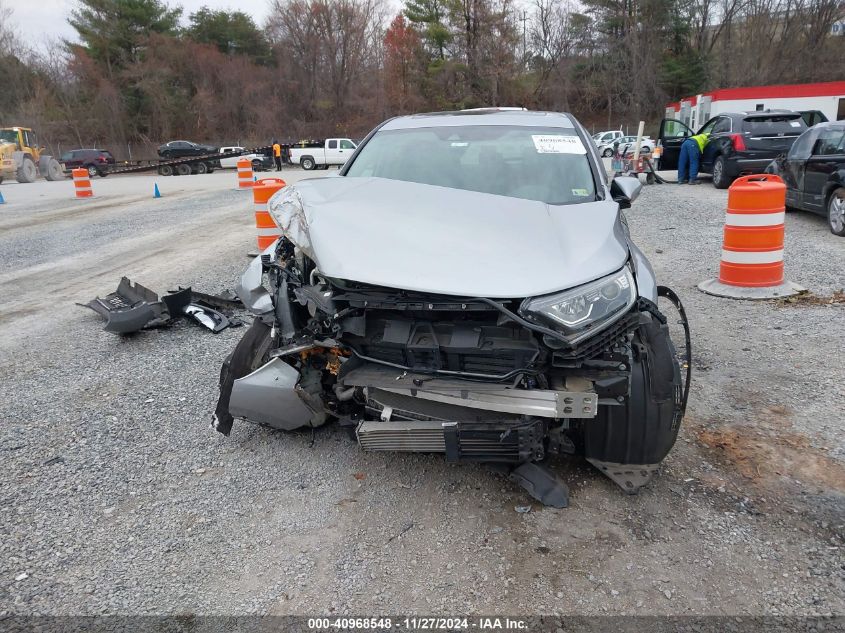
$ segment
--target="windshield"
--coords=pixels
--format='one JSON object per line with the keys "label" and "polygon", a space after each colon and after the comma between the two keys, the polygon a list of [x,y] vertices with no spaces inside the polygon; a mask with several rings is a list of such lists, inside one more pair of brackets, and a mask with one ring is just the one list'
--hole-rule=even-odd
{"label": "windshield", "polygon": [[17,144],[17,132],[14,130],[0,130],[0,143],[8,143]]}
{"label": "windshield", "polygon": [[594,179],[584,146],[574,129],[519,126],[473,126],[457,127],[440,127],[378,131],[363,148],[346,173],[347,177],[379,177],[557,204],[567,204],[596,200]]}

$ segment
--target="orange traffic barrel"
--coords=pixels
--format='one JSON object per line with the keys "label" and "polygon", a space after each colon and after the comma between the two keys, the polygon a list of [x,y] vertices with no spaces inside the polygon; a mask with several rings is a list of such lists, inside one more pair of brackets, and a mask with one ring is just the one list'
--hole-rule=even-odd
{"label": "orange traffic barrel", "polygon": [[253,187],[253,170],[251,161],[247,159],[241,159],[237,161],[238,189],[249,189]]}
{"label": "orange traffic barrel", "polygon": [[755,175],[742,177],[736,180],[729,189],[719,276],[719,281],[725,284],[746,287],[778,286],[784,281],[783,257],[786,184],[776,175]]}
{"label": "orange traffic barrel", "polygon": [[266,178],[255,181],[253,185],[253,196],[258,248],[261,252],[282,236],[282,232],[276,224],[268,210],[268,201],[277,191],[286,186],[286,182],[279,178]]}
{"label": "orange traffic barrel", "polygon": [[89,198],[93,197],[93,191],[88,170],[80,168],[72,170],[73,183],[75,190],[75,195],[77,199]]}
{"label": "orange traffic barrel", "polygon": [[[769,173],[738,178],[729,188],[718,280],[710,280],[699,285],[700,289],[711,294],[741,298],[763,298],[793,294],[798,287],[784,280],[784,265],[783,261],[786,185],[780,177]],[[731,293],[730,288],[738,289]],[[722,292],[709,292],[714,289]]]}

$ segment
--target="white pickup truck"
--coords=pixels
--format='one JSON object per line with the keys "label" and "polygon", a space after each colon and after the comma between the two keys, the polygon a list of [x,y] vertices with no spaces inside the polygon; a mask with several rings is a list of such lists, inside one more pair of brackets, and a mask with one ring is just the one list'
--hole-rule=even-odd
{"label": "white pickup truck", "polygon": [[331,165],[343,165],[353,153],[357,146],[350,138],[332,138],[321,141],[296,144],[290,148],[290,159],[293,164],[299,164],[304,170],[327,169]]}
{"label": "white pickup truck", "polygon": [[221,168],[236,168],[238,160],[246,159],[251,161],[254,171],[260,171],[272,168],[272,161],[269,157],[259,154],[252,153],[246,154],[238,154],[246,149],[238,146],[226,146],[219,149],[219,153],[224,154],[233,154],[233,156],[221,158],[220,163]]}

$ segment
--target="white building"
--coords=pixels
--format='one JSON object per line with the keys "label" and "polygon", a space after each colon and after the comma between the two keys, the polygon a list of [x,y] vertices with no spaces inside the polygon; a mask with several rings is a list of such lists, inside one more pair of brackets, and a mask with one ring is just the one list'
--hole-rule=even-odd
{"label": "white building", "polygon": [[666,106],[665,117],[680,120],[694,130],[715,115],[728,112],[760,111],[770,109],[784,109],[804,112],[813,111],[822,112],[830,121],[845,120],[845,81],[820,83],[779,85],[720,89],[686,98]]}

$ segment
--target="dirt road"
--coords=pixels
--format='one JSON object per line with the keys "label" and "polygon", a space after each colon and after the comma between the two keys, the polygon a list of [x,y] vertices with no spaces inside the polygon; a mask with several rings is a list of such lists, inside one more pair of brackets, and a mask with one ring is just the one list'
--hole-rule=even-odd
{"label": "dirt road", "polygon": [[[842,433],[845,372],[839,356],[845,347],[845,307],[827,300],[842,284],[845,241],[827,233],[822,219],[793,213],[787,217],[787,275],[822,298],[793,304],[743,303],[705,296],[693,286],[716,272],[726,194],[708,187],[649,186],[628,214],[632,235],[652,261],[662,282],[678,290],[692,318],[695,374],[688,418],[660,477],[637,497],[628,497],[584,462],[561,462],[557,471],[572,487],[572,506],[564,510],[541,508],[516,487],[480,466],[448,466],[440,456],[363,453],[335,428],[286,435],[240,423],[226,439],[209,428],[220,362],[242,335],[236,328],[214,336],[189,323],[123,338],[104,333],[95,314],[74,304],[112,291],[123,274],[161,292],[181,284],[212,292],[232,287],[255,243],[248,195],[233,190],[235,175],[224,173],[165,181],[164,198],[152,200],[152,177],[94,180],[103,197],[82,203],[60,198],[59,183],[26,185],[32,199],[22,200],[19,186],[2,188],[9,205],[0,206],[0,416],[4,431],[0,440],[5,485],[0,488],[0,614],[192,613],[353,614],[393,613],[728,614],[841,614],[845,609],[843,566],[845,443]],[[291,182],[304,172],[290,171],[282,175]]]}

